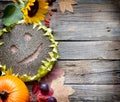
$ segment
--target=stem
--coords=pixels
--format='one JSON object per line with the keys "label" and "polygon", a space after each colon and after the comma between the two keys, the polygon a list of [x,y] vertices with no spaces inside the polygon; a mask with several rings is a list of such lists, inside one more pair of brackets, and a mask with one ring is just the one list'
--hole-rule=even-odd
{"label": "stem", "polygon": [[1,91],[3,92],[0,92],[0,96],[3,101],[7,99],[8,95],[9,94],[5,91]]}

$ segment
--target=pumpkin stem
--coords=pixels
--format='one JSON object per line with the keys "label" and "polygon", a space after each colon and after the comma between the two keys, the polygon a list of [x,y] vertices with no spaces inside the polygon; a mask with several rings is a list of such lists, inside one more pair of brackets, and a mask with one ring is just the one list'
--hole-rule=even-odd
{"label": "pumpkin stem", "polygon": [[9,94],[5,91],[1,91],[3,92],[0,92],[0,96],[3,101],[7,99],[8,95]]}

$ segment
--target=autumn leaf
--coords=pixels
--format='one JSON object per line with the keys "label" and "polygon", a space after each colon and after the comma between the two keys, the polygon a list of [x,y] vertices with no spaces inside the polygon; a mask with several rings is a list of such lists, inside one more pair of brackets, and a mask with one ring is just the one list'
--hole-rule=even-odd
{"label": "autumn leaf", "polygon": [[60,8],[60,9],[63,14],[66,10],[70,12],[74,12],[73,9],[72,5],[75,4],[76,4],[78,3],[73,0],[62,0],[58,3]]}
{"label": "autumn leaf", "polygon": [[51,87],[54,91],[54,92],[53,96],[56,98],[58,102],[69,102],[68,96],[73,94],[74,93],[74,89],[73,91],[72,87],[68,86],[64,86],[64,81],[65,79],[63,75],[61,77],[57,78],[57,79],[52,81],[51,86]]}
{"label": "autumn leaf", "polygon": [[51,72],[50,72],[43,78],[42,78],[41,82],[45,82],[50,85],[52,81],[60,77],[64,72],[62,69],[63,68],[60,68],[54,67]]}
{"label": "autumn leaf", "polygon": [[33,83],[32,90],[32,94],[37,94],[39,91],[39,83],[37,81]]}

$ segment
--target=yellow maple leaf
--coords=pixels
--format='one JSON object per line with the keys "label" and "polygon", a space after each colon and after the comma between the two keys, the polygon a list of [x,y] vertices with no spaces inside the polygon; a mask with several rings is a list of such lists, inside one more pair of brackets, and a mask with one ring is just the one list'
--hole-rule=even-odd
{"label": "yellow maple leaf", "polygon": [[73,0],[62,0],[58,3],[60,8],[60,9],[63,14],[66,10],[70,12],[74,12],[73,9],[72,5],[75,4],[77,4],[77,2]]}
{"label": "yellow maple leaf", "polygon": [[57,99],[58,102],[69,102],[68,96],[73,94],[75,91],[71,88],[73,87],[68,86],[64,86],[64,82],[65,78],[62,74],[62,76],[58,78],[57,79],[52,81],[51,86],[52,89],[53,87],[54,92],[53,96]]}

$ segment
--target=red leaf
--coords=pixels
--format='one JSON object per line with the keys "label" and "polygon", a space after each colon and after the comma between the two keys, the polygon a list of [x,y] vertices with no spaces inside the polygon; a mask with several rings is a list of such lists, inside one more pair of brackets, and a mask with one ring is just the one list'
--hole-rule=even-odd
{"label": "red leaf", "polygon": [[39,91],[39,83],[38,82],[34,82],[32,88],[32,94],[37,94]]}
{"label": "red leaf", "polygon": [[45,82],[50,85],[52,81],[58,78],[65,73],[63,71],[61,68],[56,68],[54,67],[51,72],[42,79],[42,82]]}

